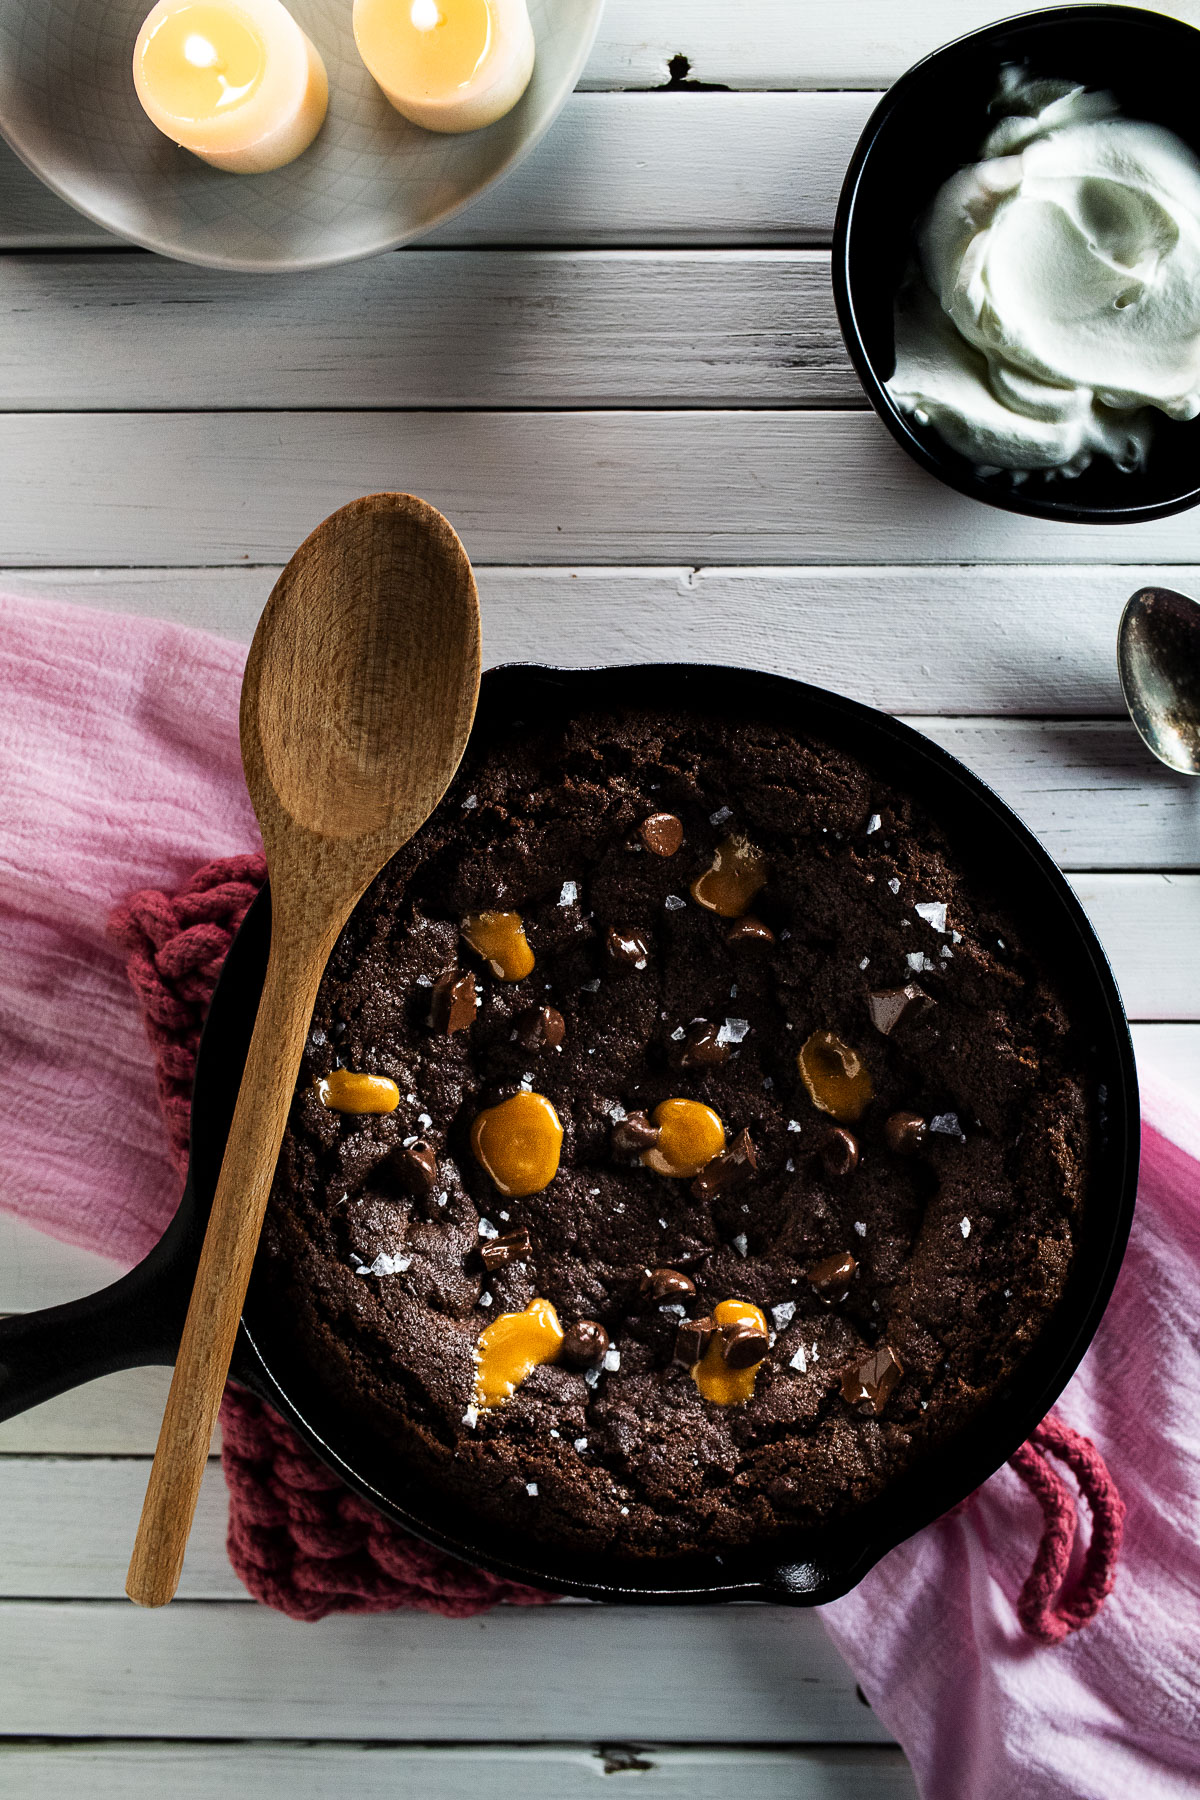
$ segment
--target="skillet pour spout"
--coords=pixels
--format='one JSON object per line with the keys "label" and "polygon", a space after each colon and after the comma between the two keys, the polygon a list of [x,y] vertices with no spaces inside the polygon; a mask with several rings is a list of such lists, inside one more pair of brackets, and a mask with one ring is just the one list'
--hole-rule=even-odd
{"label": "skillet pour spout", "polygon": [[[946,1512],[1001,1467],[1047,1413],[1071,1376],[1097,1327],[1119,1269],[1133,1213],[1141,1135],[1133,1050],[1115,982],[1093,930],[1066,879],[1027,828],[983,783],[941,747],[883,713],[788,678],[732,668],[662,664],[625,668],[565,671],[512,664],[484,675],[473,744],[528,720],[641,706],[776,722],[845,748],[915,796],[997,893],[1005,896],[1063,974],[1091,1088],[1103,1098],[1094,1173],[1084,1204],[1073,1271],[1061,1304],[1041,1340],[992,1404],[890,1486],[879,1500],[822,1529],[800,1529],[729,1553],[635,1561],[600,1552],[570,1552],[512,1536],[409,1475],[391,1445],[331,1404],[317,1372],[278,1341],[266,1295],[252,1283],[243,1314],[232,1376],[280,1412],[314,1454],[397,1524],[446,1551],[512,1580],[592,1599],[627,1603],[688,1604],[749,1600],[804,1606],[828,1602],[851,1589],[887,1551]],[[177,1217],[147,1261],[98,1296],[0,1324],[0,1420],[113,1369],[173,1359],[257,1007],[270,937],[270,897],[266,890],[252,905],[226,960],[200,1047],[193,1093],[190,1175]]]}

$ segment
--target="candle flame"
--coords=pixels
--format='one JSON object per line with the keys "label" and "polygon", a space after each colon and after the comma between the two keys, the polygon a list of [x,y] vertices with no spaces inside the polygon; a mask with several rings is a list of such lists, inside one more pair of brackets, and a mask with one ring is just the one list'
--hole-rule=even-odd
{"label": "candle flame", "polygon": [[212,68],[218,63],[218,53],[216,48],[206,37],[194,32],[186,38],[183,47],[183,54],[188,63],[197,68]]}
{"label": "candle flame", "polygon": [[420,31],[432,30],[444,21],[436,0],[412,0],[410,17],[414,28]]}

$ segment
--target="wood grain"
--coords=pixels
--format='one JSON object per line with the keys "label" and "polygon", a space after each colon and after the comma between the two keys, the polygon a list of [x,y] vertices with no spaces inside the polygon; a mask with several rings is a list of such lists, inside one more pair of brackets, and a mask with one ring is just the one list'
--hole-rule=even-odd
{"label": "wood grain", "polygon": [[[722,0],[656,0],[651,8],[642,0],[609,0],[598,39],[580,85],[592,88],[620,86],[656,87],[667,80],[670,58],[681,53],[689,59],[689,79],[751,89],[887,87],[905,68],[941,44],[1013,13],[1013,0],[923,0],[906,6],[891,0],[740,0],[735,9]],[[1200,25],[1200,0],[1168,0],[1154,9]]]}
{"label": "wood grain", "polygon": [[[575,94],[546,138],[512,174],[458,217],[421,241],[425,248],[528,245],[559,246],[817,244],[829,241],[838,190],[854,144],[874,104],[874,95],[854,93],[619,93]],[[0,249],[113,247],[115,242],[51,194],[4,146],[0,146]]]}
{"label": "wood grain", "polygon": [[[483,605],[485,661],[490,664],[540,655],[563,665],[669,659],[680,655],[770,669],[815,682],[895,713],[918,714],[1120,715],[1123,711],[1115,660],[1116,621],[1134,585],[1149,581],[1200,592],[1200,567],[1085,567],[990,566],[902,567],[892,564],[873,567],[752,568],[476,568]],[[164,618],[248,642],[278,567],[200,569],[83,569],[9,570],[0,576],[5,591],[59,597],[79,604]]]}
{"label": "wood grain", "polygon": [[1112,874],[1074,875],[1070,880],[1110,958],[1129,1018],[1184,1021],[1200,1018],[1200,958],[1195,951],[1200,939],[1200,876],[1162,873],[1155,875]]}
{"label": "wood grain", "polygon": [[[170,1370],[158,1367],[120,1372],[73,1391],[0,1424],[0,1458],[10,1455],[96,1456],[149,1456],[153,1453],[168,1390]],[[136,1516],[136,1509],[122,1521],[128,1551]],[[32,1304],[39,1304],[36,1288],[32,1295]]]}
{"label": "wood grain", "polygon": [[26,1800],[163,1800],[248,1800],[328,1800],[331,1795],[353,1794],[355,1800],[462,1800],[467,1793],[484,1792],[493,1800],[597,1800],[614,1790],[626,1800],[728,1800],[729,1794],[747,1792],[757,1800],[916,1800],[916,1785],[900,1752],[891,1748],[661,1749],[650,1746],[561,1747],[499,1746],[398,1747],[374,1743],[347,1746],[124,1744],[0,1748],[0,1788]]}
{"label": "wood grain", "polygon": [[318,1626],[297,1624],[265,1608],[229,1603],[180,1604],[149,1614],[117,1601],[65,1606],[54,1602],[0,1603],[0,1644],[19,1646],[0,1685],[0,1733],[21,1735],[327,1738],[487,1742],[516,1735],[526,1742],[559,1741],[566,1721],[577,1738],[719,1743],[735,1738],[746,1744],[886,1741],[883,1725],[854,1695],[854,1681],[813,1612],[758,1606],[674,1609],[609,1607],[504,1608],[465,1623],[414,1613],[326,1619]]}
{"label": "wood grain", "polygon": [[[1109,529],[1017,518],[952,493],[913,464],[871,414],[827,412],[384,412],[12,414],[0,418],[0,565],[204,565],[282,561],[320,518],[357,495],[392,486],[419,492],[454,520],[475,563],[769,563],[1096,562],[1195,562],[1200,544],[1195,515]],[[690,654],[690,639],[679,633],[678,655]]]}
{"label": "wood grain", "polygon": [[71,410],[449,407],[864,405],[834,316],[828,253],[817,251],[495,251],[383,256],[342,268],[266,280],[189,267],[140,253],[0,257],[0,410]]}
{"label": "wood grain", "polygon": [[[140,1508],[149,1469],[145,1458],[47,1458],[0,1455],[0,1514],[5,1522],[0,1550],[0,1596],[6,1599],[119,1599],[123,1593],[132,1526]],[[181,1599],[252,1602],[228,1563],[225,1548],[228,1496],[219,1461],[212,1459],[206,1467],[180,1590]],[[0,1760],[0,1789],[3,1793],[3,1764]]]}

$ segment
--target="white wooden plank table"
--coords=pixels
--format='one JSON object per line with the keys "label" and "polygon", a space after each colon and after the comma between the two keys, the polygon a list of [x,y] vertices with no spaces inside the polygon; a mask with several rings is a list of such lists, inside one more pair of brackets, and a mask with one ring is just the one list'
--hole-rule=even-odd
{"label": "white wooden plank table", "polygon": [[[835,328],[827,252],[841,174],[878,90],[937,42],[1009,11],[1000,0],[612,0],[592,59],[556,130],[511,179],[419,248],[295,280],[233,277],[160,262],[97,232],[0,150],[0,580],[6,588],[175,619],[247,641],[281,561],[335,504],[376,486],[415,487],[448,510],[479,566],[488,661],[534,656],[567,664],[683,656],[791,671],[902,715],[980,771],[1033,825],[1070,876],[1114,959],[1142,1063],[1200,1082],[1200,792],[1149,762],[1123,716],[1114,665],[1114,626],[1127,593],[1151,579],[1200,590],[1200,515],[1113,531],[1009,519],[939,489],[896,450],[866,408]],[[714,1800],[735,1788],[769,1800],[913,1800],[912,1777],[811,1615],[772,1609],[503,1611],[466,1624],[408,1615],[297,1626],[250,1603],[224,1560],[224,1484],[211,1464],[180,1598],[164,1615],[137,1614],[119,1596],[167,1376],[154,1369],[113,1377],[0,1427],[0,1796],[13,1800],[162,1796],[305,1800],[332,1792],[571,1799],[615,1791],[654,1800]],[[108,1276],[107,1266],[0,1217],[0,1313],[70,1299]],[[1169,8],[1200,24],[1200,0]]]}

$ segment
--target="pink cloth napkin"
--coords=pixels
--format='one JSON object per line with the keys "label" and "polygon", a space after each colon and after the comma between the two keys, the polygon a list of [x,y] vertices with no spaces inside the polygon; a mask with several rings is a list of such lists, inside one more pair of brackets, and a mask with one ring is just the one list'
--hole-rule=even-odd
{"label": "pink cloth napkin", "polygon": [[167,1158],[145,1033],[131,998],[121,953],[105,938],[109,911],[137,888],[178,887],[205,859],[258,847],[258,831],[241,776],[237,719],[244,648],[201,632],[57,603],[0,598],[0,1204],[57,1236],[131,1264],[155,1242],[178,1202],[178,1183]]}
{"label": "pink cloth napkin", "polygon": [[[822,1616],[879,1716],[909,1752],[925,1800],[1163,1800],[1200,1790],[1200,1326],[1200,1119],[1178,1098],[1158,1090],[1147,1097],[1144,1174],[1131,1249],[1104,1324],[1058,1411],[1098,1443],[1130,1509],[1115,1590],[1094,1623],[1056,1648],[1038,1647],[1019,1631],[1013,1606],[1040,1530],[1036,1505],[1010,1470],[993,1477],[965,1513],[942,1521],[893,1553],[851,1594]],[[110,908],[143,886],[177,887],[202,860],[255,848],[257,831],[241,782],[236,724],[242,649],[198,632],[51,603],[0,599],[0,750],[5,796],[0,835],[0,1204],[54,1234],[130,1263],[158,1237],[178,1198],[155,1099],[152,1063],[117,951],[104,935]]]}
{"label": "pink cloth napkin", "polygon": [[987,1482],[965,1513],[945,1518],[890,1554],[850,1595],[822,1610],[826,1627],[854,1669],[872,1706],[910,1755],[924,1800],[1192,1800],[1200,1790],[1200,1191],[1200,1115],[1178,1091],[1147,1082],[1144,1093],[1143,1160],[1135,1227],[1116,1289],[1097,1336],[1055,1410],[1098,1445],[1127,1507],[1123,1549],[1113,1591],[1092,1624],[1052,1649],[1034,1646],[1017,1625],[1013,1602],[1028,1567],[1028,1547],[1038,1527],[1038,1507],[1008,1469]]}

